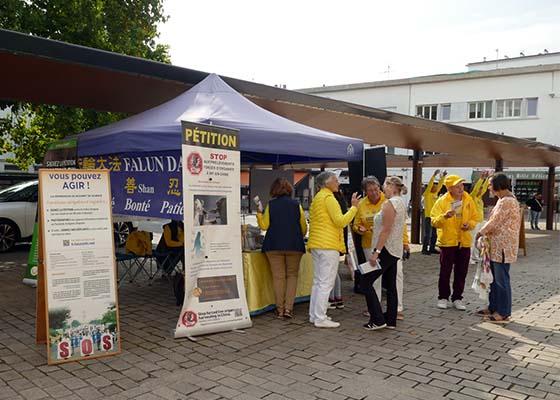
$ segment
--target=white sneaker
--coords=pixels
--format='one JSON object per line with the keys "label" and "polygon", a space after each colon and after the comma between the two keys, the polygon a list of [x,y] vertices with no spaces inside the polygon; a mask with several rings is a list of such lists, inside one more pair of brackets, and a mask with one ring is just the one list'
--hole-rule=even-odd
{"label": "white sneaker", "polygon": [[438,308],[443,309],[447,309],[448,305],[448,300],[446,299],[439,299],[437,305]]}
{"label": "white sneaker", "polygon": [[456,300],[452,302],[454,303],[453,304],[454,308],[461,311],[465,311],[466,309],[465,305],[463,304],[462,300]]}
{"label": "white sneaker", "polygon": [[340,325],[340,323],[327,319],[320,321],[316,321],[314,324],[315,327],[320,328],[338,328]]}
{"label": "white sneaker", "polygon": [[[309,322],[313,324],[315,322],[314,320],[310,318]],[[333,319],[329,316],[327,316],[326,319],[330,321]]]}

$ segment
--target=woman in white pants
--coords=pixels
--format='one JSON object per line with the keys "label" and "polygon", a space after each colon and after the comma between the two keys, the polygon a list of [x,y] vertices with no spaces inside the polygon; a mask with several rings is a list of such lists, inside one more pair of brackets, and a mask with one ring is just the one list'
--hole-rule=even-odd
{"label": "woman in white pants", "polygon": [[340,206],[333,193],[338,191],[339,184],[336,174],[325,170],[316,177],[316,182],[320,190],[314,198],[310,208],[310,225],[308,247],[312,254],[314,269],[314,278],[310,301],[309,320],[318,328],[337,328],[340,324],[329,319],[326,314],[328,306],[328,297],[334,285],[339,263],[339,252],[346,253],[344,241],[343,228],[349,224],[356,214],[359,197],[356,192],[352,195],[351,208],[343,215]]}

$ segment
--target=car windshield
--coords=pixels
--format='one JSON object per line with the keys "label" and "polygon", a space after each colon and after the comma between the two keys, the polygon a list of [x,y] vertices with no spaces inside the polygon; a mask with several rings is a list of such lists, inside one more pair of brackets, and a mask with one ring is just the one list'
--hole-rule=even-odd
{"label": "car windshield", "polygon": [[38,187],[38,181],[30,181],[17,184],[4,189],[0,191],[0,201],[36,201],[36,195]]}

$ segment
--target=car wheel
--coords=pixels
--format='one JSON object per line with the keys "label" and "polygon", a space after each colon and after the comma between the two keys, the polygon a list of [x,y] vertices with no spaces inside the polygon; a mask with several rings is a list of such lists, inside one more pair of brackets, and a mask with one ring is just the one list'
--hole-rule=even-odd
{"label": "car wheel", "polygon": [[114,227],[115,243],[117,247],[121,247],[125,245],[129,235],[134,229],[130,222],[117,222],[119,223],[114,223]]}
{"label": "car wheel", "polygon": [[2,219],[0,222],[0,252],[5,252],[11,250],[15,245],[19,238],[19,232],[17,227],[12,221]]}

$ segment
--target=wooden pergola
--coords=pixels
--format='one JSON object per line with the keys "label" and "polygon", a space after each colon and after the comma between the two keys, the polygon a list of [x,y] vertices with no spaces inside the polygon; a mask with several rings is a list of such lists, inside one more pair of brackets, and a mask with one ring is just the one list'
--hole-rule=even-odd
{"label": "wooden pergola", "polygon": [[[548,167],[548,205],[553,203],[555,167],[560,165],[560,148],[546,144],[418,118],[369,107],[226,77],[221,77],[233,88],[261,107],[292,120],[314,127],[351,137],[363,139],[365,143],[412,149],[414,153],[413,160],[388,158],[388,166],[413,167],[412,203],[413,207],[412,242],[419,243],[420,228],[421,166],[440,167],[477,167],[492,166],[498,170],[508,167]],[[0,29],[0,99],[82,107],[105,111],[137,113],[158,105],[178,95],[204,79],[208,73],[174,66]],[[546,229],[553,229],[553,207],[548,207]],[[424,150],[443,154],[423,158]]]}

